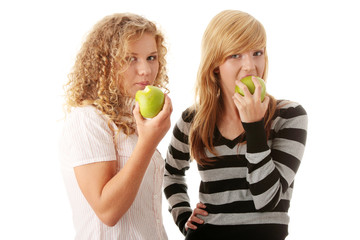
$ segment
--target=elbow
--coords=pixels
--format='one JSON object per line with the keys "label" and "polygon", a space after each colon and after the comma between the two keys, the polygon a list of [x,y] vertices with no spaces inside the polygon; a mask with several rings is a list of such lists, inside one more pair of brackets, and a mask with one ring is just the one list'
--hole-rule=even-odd
{"label": "elbow", "polygon": [[106,222],[102,221],[103,223],[109,227],[114,227],[116,225],[117,221],[110,221]]}
{"label": "elbow", "polygon": [[102,222],[109,227],[114,227],[117,223],[119,221],[117,221],[113,219],[101,219]]}
{"label": "elbow", "polygon": [[276,207],[277,206],[273,203],[270,203],[266,205],[261,207],[256,207],[256,210],[259,212],[269,212],[273,211]]}
{"label": "elbow", "polygon": [[119,215],[119,213],[112,212],[108,211],[109,212],[98,213],[97,215],[101,222],[109,227],[114,227],[118,222],[121,219],[122,215],[123,214]]}
{"label": "elbow", "polygon": [[268,203],[265,205],[261,205],[255,204],[255,208],[257,212],[271,212],[275,210],[277,206],[278,202],[279,201],[277,201],[273,199],[273,200]]}
{"label": "elbow", "polygon": [[110,227],[114,227],[127,211],[131,205],[126,204],[122,204],[120,207],[110,201],[98,201],[92,208],[99,219],[102,223]]}
{"label": "elbow", "polygon": [[278,190],[275,196],[271,196],[273,197],[269,199],[266,200],[268,201],[264,201],[264,199],[257,199],[260,201],[255,201],[255,207],[258,212],[270,212],[276,209],[281,199],[281,190]]}

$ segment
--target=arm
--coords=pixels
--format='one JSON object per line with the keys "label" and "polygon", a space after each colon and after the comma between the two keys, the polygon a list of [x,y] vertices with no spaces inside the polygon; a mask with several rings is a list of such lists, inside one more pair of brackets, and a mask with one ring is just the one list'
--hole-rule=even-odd
{"label": "arm", "polygon": [[111,226],[115,225],[118,221],[129,208],[133,202],[136,196],[145,173],[151,158],[158,144],[170,127],[171,101],[167,96],[164,107],[157,117],[150,120],[145,120],[140,116],[138,104],[135,108],[133,112],[136,120],[138,133],[138,141],[132,154],[125,165],[120,171],[116,173],[116,161],[94,163],[80,166],[74,168],[77,181],[82,192],[92,208],[101,221],[107,225]]}
{"label": "arm", "polygon": [[270,148],[267,143],[264,127],[263,118],[269,103],[269,99],[267,95],[262,103],[260,100],[261,94],[261,86],[256,78],[252,78],[256,89],[252,96],[244,84],[239,81],[235,82],[244,92],[244,98],[236,93],[233,98],[241,119],[246,134],[247,146],[247,150],[246,157],[248,161],[248,172],[247,179],[251,193],[252,193],[256,209],[263,211],[273,210],[278,204],[289,187],[293,182],[296,173],[303,155],[306,140],[307,128],[307,116],[305,110],[299,105],[294,106],[281,110],[273,130],[275,135]]}
{"label": "arm", "polygon": [[249,187],[254,199],[255,207],[261,211],[270,211],[276,208],[286,192],[293,182],[304,152],[307,130],[307,116],[305,110],[299,105],[281,111],[280,116],[277,117],[274,131],[274,137],[271,143],[271,148],[267,145],[263,121],[248,123],[243,123],[244,128],[247,136],[247,150],[246,157],[248,161],[248,172],[247,179],[249,183]]}
{"label": "arm", "polygon": [[165,166],[164,187],[164,192],[169,204],[169,210],[171,213],[175,222],[178,226],[181,232],[186,233],[185,228],[185,224],[192,213],[192,210],[190,206],[190,200],[187,191],[187,186],[185,176],[185,171],[189,169],[190,165],[190,158],[188,137],[190,126],[190,120],[186,118],[186,112],[184,112],[182,116],[174,127],[171,142],[168,149]]}

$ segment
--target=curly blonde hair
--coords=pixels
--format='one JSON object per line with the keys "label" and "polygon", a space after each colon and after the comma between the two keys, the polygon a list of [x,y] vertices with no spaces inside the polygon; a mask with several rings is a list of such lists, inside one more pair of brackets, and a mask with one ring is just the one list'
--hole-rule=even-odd
{"label": "curly blonde hair", "polygon": [[149,33],[154,35],[157,45],[159,64],[158,74],[153,85],[164,89],[168,92],[167,86],[168,80],[165,56],[167,52],[163,35],[154,23],[138,15],[129,13],[118,13],[106,17],[99,21],[93,28],[87,36],[77,56],[72,70],[68,75],[69,82],[65,85],[66,98],[66,102],[65,106],[68,113],[74,107],[90,105],[94,106],[110,119],[109,126],[114,130],[111,126],[111,122],[115,123],[118,131],[122,130],[127,135],[133,134],[136,128],[135,121],[132,113],[131,104],[133,100],[127,95],[126,90],[122,86],[123,73],[126,69],[129,60],[127,58],[129,41],[138,39],[145,33]]}

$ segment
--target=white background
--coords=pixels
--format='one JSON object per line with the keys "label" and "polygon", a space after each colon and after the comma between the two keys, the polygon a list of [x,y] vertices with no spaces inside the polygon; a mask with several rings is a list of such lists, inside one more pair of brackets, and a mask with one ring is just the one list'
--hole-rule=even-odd
{"label": "white background", "polygon": [[[1,1],[0,6],[0,66],[1,90],[0,159],[0,239],[73,239],[74,233],[71,212],[60,171],[58,152],[58,140],[62,125],[63,86],[85,35],[97,21],[107,15],[117,12],[133,12],[144,16],[157,23],[165,33],[168,45],[168,68],[173,106],[172,125],[179,118],[182,111],[192,103],[194,82],[199,61],[201,37],[210,19],[223,9],[236,9],[248,12],[261,21],[267,30],[270,67],[267,86],[268,92],[280,99],[290,99],[301,103],[309,114],[308,140],[304,157],[295,182],[295,189],[290,210],[291,219],[289,240],[316,239],[359,239],[359,160],[359,71],[360,59],[359,8],[354,1],[274,1],[243,1],[239,0],[197,1],[105,1],[36,1],[17,1]],[[164,224],[170,240],[183,239],[167,210],[167,201],[163,199]],[[187,175],[193,207],[197,200],[198,178],[195,163]],[[170,138],[171,129],[158,148],[164,157]]]}

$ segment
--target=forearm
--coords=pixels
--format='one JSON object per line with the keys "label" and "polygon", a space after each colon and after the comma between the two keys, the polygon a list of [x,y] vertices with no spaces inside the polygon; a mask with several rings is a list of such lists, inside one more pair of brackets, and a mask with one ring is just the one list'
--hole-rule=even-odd
{"label": "forearm", "polygon": [[262,211],[270,210],[276,207],[282,195],[287,189],[288,186],[285,180],[280,174],[271,156],[271,150],[267,144],[263,120],[258,122],[243,124],[246,131],[247,149],[246,157],[248,161],[248,173],[247,178],[250,190],[253,196],[255,207],[259,210],[264,210]]}
{"label": "forearm", "polygon": [[107,225],[115,225],[131,206],[137,194],[151,158],[156,148],[140,140],[135,147],[131,156],[121,170],[109,180],[103,188],[98,200],[97,206],[97,211],[100,219]]}
{"label": "forearm", "polygon": [[111,225],[115,224],[131,206],[137,194],[146,171],[157,146],[168,130],[170,126],[170,117],[172,110],[170,97],[166,96],[163,108],[157,116],[150,120],[145,119],[140,115],[138,103],[134,108],[133,113],[136,121],[138,138],[137,143],[130,157],[127,162],[118,173],[111,178],[104,186],[98,199],[98,211],[101,217]]}
{"label": "forearm", "polygon": [[187,141],[188,137],[188,125],[182,117],[177,123],[174,128],[170,146],[169,146],[166,158],[165,166],[164,187],[164,194],[168,201],[171,213],[175,222],[183,233],[185,233],[184,226],[192,211],[189,197],[187,193],[187,186],[185,178],[185,172],[190,168],[190,159],[189,146]]}
{"label": "forearm", "polygon": [[[173,217],[175,222],[178,226],[181,231],[184,232],[184,224],[191,214],[192,210],[190,206],[190,201],[189,197],[187,193],[187,186],[185,178],[185,172],[189,167],[189,160],[190,156],[189,153],[185,153],[175,149],[171,144],[169,150],[167,154],[165,166],[164,187],[164,192],[167,199],[170,207],[170,211]],[[188,160],[180,160],[180,155],[182,159],[183,158]],[[174,140],[171,142],[174,143]]]}
{"label": "forearm", "polygon": [[272,132],[269,142],[267,143],[263,121],[248,124],[244,124],[247,141],[247,150],[246,157],[248,160],[248,174],[247,178],[251,192],[254,196],[254,202],[257,209],[262,210],[270,210],[275,208],[293,182],[297,171],[301,162],[305,147],[307,131],[307,116],[305,110],[299,105],[294,104],[285,109],[281,109],[278,117],[273,121]]}
{"label": "forearm", "polygon": [[184,233],[184,225],[191,214],[192,210],[190,205],[190,201],[189,197],[187,193],[187,185],[183,176],[173,175],[169,174],[167,169],[164,178],[164,193],[169,205],[169,210],[172,215],[175,222],[178,226],[180,230]]}

